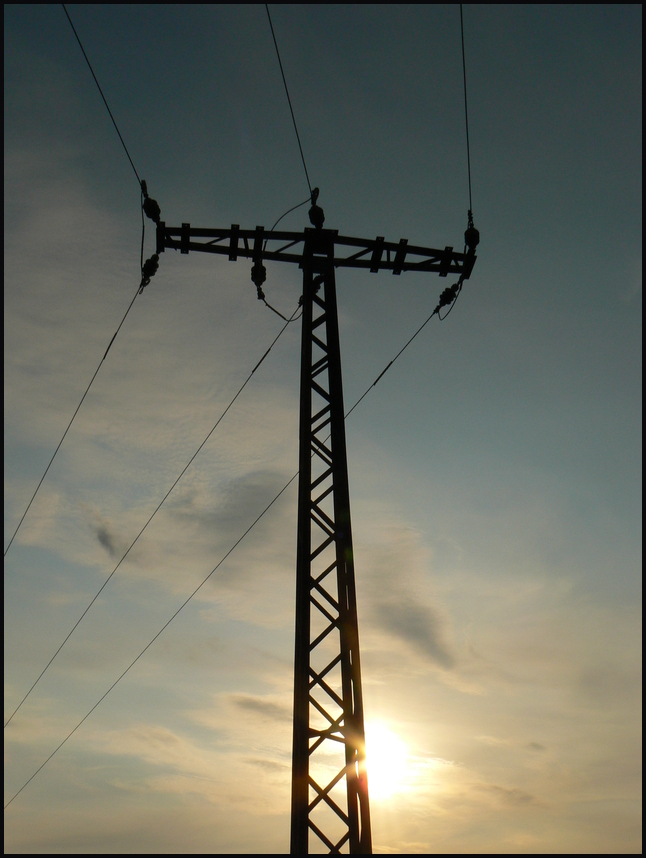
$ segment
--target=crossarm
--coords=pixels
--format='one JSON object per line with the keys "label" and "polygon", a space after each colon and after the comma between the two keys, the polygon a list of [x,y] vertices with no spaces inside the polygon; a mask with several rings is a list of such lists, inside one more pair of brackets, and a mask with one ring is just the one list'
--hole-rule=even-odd
{"label": "crossarm", "polygon": [[451,246],[441,250],[410,245],[405,238],[397,242],[387,242],[381,237],[370,239],[339,236],[337,230],[316,230],[307,228],[302,232],[270,231],[259,225],[253,230],[244,230],[235,224],[226,229],[196,228],[185,223],[180,227],[167,227],[163,221],[157,225],[157,254],[171,248],[185,253],[196,251],[224,255],[233,261],[240,257],[251,259],[295,263],[302,267],[305,238],[314,236],[324,243],[334,240],[334,267],[367,269],[373,272],[388,270],[397,275],[404,271],[433,272],[443,276],[454,273],[468,280],[476,259],[475,252],[455,252]]}

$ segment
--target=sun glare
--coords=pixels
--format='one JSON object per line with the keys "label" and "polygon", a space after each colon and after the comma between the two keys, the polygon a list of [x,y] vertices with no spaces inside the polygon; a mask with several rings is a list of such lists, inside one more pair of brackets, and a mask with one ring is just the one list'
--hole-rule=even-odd
{"label": "sun glare", "polygon": [[368,786],[370,798],[377,800],[387,798],[391,796],[403,787],[407,766],[408,755],[406,746],[401,738],[381,724],[367,724],[366,729],[366,755],[368,778]]}

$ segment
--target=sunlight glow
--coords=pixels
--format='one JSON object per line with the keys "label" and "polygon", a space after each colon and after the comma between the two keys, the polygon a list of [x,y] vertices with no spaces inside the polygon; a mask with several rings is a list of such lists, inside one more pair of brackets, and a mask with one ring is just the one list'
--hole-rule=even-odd
{"label": "sunlight glow", "polygon": [[366,747],[369,795],[371,799],[378,800],[388,798],[403,788],[407,771],[408,753],[406,745],[399,736],[381,724],[367,724],[366,729]]}

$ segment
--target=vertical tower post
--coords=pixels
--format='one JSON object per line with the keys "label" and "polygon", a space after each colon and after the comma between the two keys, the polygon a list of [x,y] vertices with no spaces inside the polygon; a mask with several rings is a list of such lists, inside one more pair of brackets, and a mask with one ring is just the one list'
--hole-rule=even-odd
{"label": "vertical tower post", "polygon": [[306,229],[303,259],[303,303],[301,379],[296,609],[291,844],[291,854],[308,854],[310,831],[331,852],[372,853],[365,755],[365,740],[350,512],[341,369],[334,271],[334,230]]}

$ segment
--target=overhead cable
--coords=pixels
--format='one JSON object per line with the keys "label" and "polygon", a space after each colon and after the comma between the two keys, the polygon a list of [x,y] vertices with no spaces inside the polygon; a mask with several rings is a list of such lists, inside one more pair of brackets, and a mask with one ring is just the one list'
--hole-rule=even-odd
{"label": "overhead cable", "polygon": [[[53,757],[107,696],[191,600],[257,524],[297,477],[298,470],[231,547],[193,592],[182,604],[139,654],[58,746],[5,805],[5,810]],[[416,331],[377,378],[366,390],[345,415],[344,420],[348,417],[410,344],[435,314],[439,314],[440,303],[434,311]],[[269,353],[269,349],[254,369],[255,370]],[[278,336],[286,329],[286,324]]]}
{"label": "overhead cable", "polygon": [[144,263],[143,256],[144,250],[145,228],[143,215],[144,211],[154,220],[154,207],[151,215],[151,206],[156,207],[157,221],[159,220],[159,205],[153,200],[149,199],[145,182],[140,179],[112,113],[67,10],[65,4],[61,4],[90,70],[131,165],[138,181],[142,195],[142,213],[141,266],[142,277],[139,287],[124,316],[109,344],[104,355],[95,372],[50,460],[4,552],[5,557],[25,517],[75,418],[113,343],[131,308],[137,295],[142,293],[145,286],[150,282],[150,278],[156,273],[158,266],[158,255],[154,255]]}
{"label": "overhead cable", "polygon": [[390,362],[382,371],[375,380],[364,392],[361,396],[349,410],[345,416],[345,420],[365,397],[376,385],[408,346],[428,323],[434,315],[439,314],[439,306],[434,309],[434,310],[410,338]]}
{"label": "overhead cable", "polygon": [[209,439],[222,420],[228,412],[287,327],[298,311],[298,306],[292,316],[281,329],[269,347],[251,371],[249,375],[227,406],[202,442],[148,519],[115,567],[99,589],[72,628],[13,712],[4,725],[5,729],[34,689],[40,680],[79,625],[101,593],[125,559],[182,477]]}
{"label": "overhead cable", "polygon": [[[266,279],[266,269],[261,259],[257,259],[254,263],[252,270],[252,280],[255,284],[257,288],[257,297],[264,302],[266,306],[286,322],[296,321],[300,316],[294,318],[294,315],[289,319],[274,307],[267,302],[262,286]],[[288,214],[310,201],[312,197],[308,197],[305,201],[294,206],[281,215],[268,232],[273,232],[278,223]],[[264,244],[263,251],[266,249],[269,238],[266,238]]]}
{"label": "overhead cable", "polygon": [[74,33],[96,84],[98,88],[104,103],[112,121],[137,179],[139,185],[141,186],[141,180],[136,169],[128,150],[111,111],[85,51],[78,35],[67,10],[65,4],[61,4],[63,8]]}
{"label": "overhead cable", "polygon": [[275,503],[297,476],[297,472],[240,537],[218,563],[150,641],[139,654],[122,673],[89,711],[41,765],[3,807],[6,809],[20,793],[41,770],[99,705],[116,685],[122,679],[175,618],[192,599],[253,528],[269,509]]}
{"label": "overhead cable", "polygon": [[13,534],[4,552],[5,557],[14,540],[16,535],[44,480],[67,434],[101,367],[107,356],[109,350],[124,322],[140,290],[139,285],[135,294],[109,344],[104,355],[98,365],[81,399],[51,458]]}
{"label": "overhead cable", "polygon": [[276,38],[268,6],[268,4],[265,4],[267,14],[277,55],[283,81],[295,130],[299,148],[302,160],[310,195],[312,194],[312,189],[306,165],[300,138],[288,89]]}
{"label": "overhead cable", "polygon": [[[304,201],[294,206],[288,210],[282,215],[278,219],[271,228],[270,232],[272,232],[281,220],[288,214],[300,207],[311,201],[311,193],[310,196]],[[266,248],[268,240],[266,238],[264,247]]]}
{"label": "overhead cable", "polygon": [[463,16],[463,7],[460,3],[461,42],[462,46],[463,74],[464,86],[465,119],[466,127],[467,158],[468,172],[469,202],[469,214],[471,217],[472,211],[471,176],[470,165],[469,127],[468,122],[467,90],[464,39]]}
{"label": "overhead cable", "polygon": [[[101,367],[137,296],[143,292],[144,287],[150,283],[150,278],[156,273],[158,266],[158,256],[155,254],[144,263],[143,258],[145,234],[144,209],[142,205],[141,268],[141,281],[134,296],[113,336],[86,389],[44,472],[4,552],[5,558],[14,539],[54,460]],[[145,185],[145,180],[142,184],[142,204],[144,203]]]}

